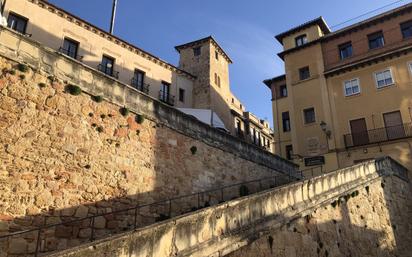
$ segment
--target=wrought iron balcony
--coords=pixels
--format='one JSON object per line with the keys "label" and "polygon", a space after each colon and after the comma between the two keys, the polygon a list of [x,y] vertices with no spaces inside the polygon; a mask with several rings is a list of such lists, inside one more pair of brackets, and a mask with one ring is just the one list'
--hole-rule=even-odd
{"label": "wrought iron balcony", "polygon": [[102,64],[99,64],[98,66],[98,70],[106,74],[107,75],[108,75],[117,79],[119,78],[119,72],[114,70],[113,67],[108,67]]}
{"label": "wrought iron balcony", "polygon": [[363,132],[344,135],[344,139],[345,147],[347,148],[385,142],[395,140],[412,137],[412,123],[409,123],[400,125],[369,130]]}
{"label": "wrought iron balcony", "polygon": [[76,52],[72,52],[68,50],[63,48],[64,47],[60,47],[58,51],[63,54],[74,59],[79,60],[77,61],[81,61],[83,60],[83,56],[78,56]]}
{"label": "wrought iron balcony", "polygon": [[175,101],[175,96],[171,95],[169,94],[171,93],[161,90],[159,92],[159,100],[163,102],[172,106],[174,105]]}
{"label": "wrought iron balcony", "polygon": [[139,84],[136,78],[132,78],[131,82],[131,86],[142,92],[146,94],[149,94],[149,89],[150,85],[143,83],[144,84]]}

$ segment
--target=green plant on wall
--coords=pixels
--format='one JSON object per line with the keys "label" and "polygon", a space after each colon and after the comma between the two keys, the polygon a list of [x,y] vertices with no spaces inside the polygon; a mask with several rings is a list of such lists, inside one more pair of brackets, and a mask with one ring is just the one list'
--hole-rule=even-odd
{"label": "green plant on wall", "polygon": [[66,86],[65,89],[66,92],[76,96],[81,94],[82,92],[81,88],[75,85],[70,84]]}
{"label": "green plant on wall", "polygon": [[20,74],[19,77],[22,81],[23,80],[27,77],[23,74]]}
{"label": "green plant on wall", "polygon": [[99,103],[103,101],[103,97],[101,96],[92,96],[92,100],[98,103]]}
{"label": "green plant on wall", "polygon": [[241,197],[249,195],[249,190],[247,186],[245,185],[241,185],[239,189],[239,194]]}
{"label": "green plant on wall", "polygon": [[28,72],[29,68],[27,65],[23,64],[18,64],[17,68],[20,72],[24,72],[24,73]]}
{"label": "green plant on wall", "polygon": [[119,111],[121,115],[125,117],[128,116],[130,112],[128,108],[124,107],[122,107]]}
{"label": "green plant on wall", "polygon": [[38,83],[38,86],[41,88],[45,88],[46,86],[46,84],[41,82],[42,83]]}
{"label": "green plant on wall", "polygon": [[139,114],[137,114],[136,117],[136,121],[138,124],[142,124],[144,122],[145,118],[143,115]]}
{"label": "green plant on wall", "polygon": [[193,156],[194,155],[195,155],[197,151],[197,147],[196,146],[192,146],[190,149],[190,150]]}

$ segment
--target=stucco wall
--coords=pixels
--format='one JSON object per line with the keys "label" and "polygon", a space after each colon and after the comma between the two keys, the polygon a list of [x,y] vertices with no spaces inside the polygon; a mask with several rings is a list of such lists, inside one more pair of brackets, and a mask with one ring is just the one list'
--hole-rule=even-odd
{"label": "stucco wall", "polygon": [[[184,256],[200,257],[231,256],[346,256],[350,252],[353,257],[378,256],[393,256],[408,257],[411,249],[410,243],[412,239],[412,225],[410,217],[412,209],[411,188],[409,182],[399,177],[405,175],[405,170],[389,159],[381,159],[334,172],[326,175],[236,200],[167,222],[140,230],[59,253],[53,256],[73,257],[100,256],[120,257],[127,256],[143,257]],[[338,199],[340,204],[335,204]]]}
{"label": "stucco wall", "polygon": [[[0,183],[0,233],[5,233],[99,213],[201,191],[221,186],[283,173],[294,172],[297,166],[278,157],[212,128],[117,81],[108,78],[82,64],[67,58],[27,38],[2,28],[0,32],[0,68],[2,72],[0,83],[0,125],[2,129],[0,136],[1,148]],[[51,249],[62,248],[79,243],[75,240],[56,241],[52,237],[44,243]],[[83,91],[82,95],[74,96],[64,91],[68,84],[78,85]],[[18,251],[32,251],[34,242],[31,236],[27,241],[17,245]],[[17,62],[24,62],[29,68],[27,72],[18,71]],[[156,219],[160,212],[150,209],[147,219]],[[124,118],[118,110],[125,105],[131,112]],[[103,102],[93,101],[91,96],[103,96]],[[142,123],[137,122],[141,116],[146,117]],[[192,203],[183,203],[189,210]],[[102,226],[110,226],[104,219]],[[192,153],[191,148],[196,146],[196,152]]]}

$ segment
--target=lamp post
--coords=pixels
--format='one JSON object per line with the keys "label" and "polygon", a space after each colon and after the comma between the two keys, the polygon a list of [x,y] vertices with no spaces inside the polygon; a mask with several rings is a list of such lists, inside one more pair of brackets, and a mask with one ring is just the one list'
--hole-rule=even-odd
{"label": "lamp post", "polygon": [[329,141],[328,141],[331,137],[331,131],[327,129],[327,124],[323,121],[321,121],[320,126],[322,131],[325,133],[327,145],[327,150],[329,153]]}

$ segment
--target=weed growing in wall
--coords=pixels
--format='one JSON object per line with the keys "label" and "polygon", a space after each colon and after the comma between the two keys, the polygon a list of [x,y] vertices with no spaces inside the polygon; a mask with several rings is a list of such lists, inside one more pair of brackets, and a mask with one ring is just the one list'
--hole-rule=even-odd
{"label": "weed growing in wall", "polygon": [[41,82],[42,83],[38,83],[38,86],[41,88],[45,88],[46,86],[46,84]]}
{"label": "weed growing in wall", "polygon": [[75,85],[70,84],[66,86],[65,89],[66,92],[76,96],[81,94],[82,92],[81,88]]}
{"label": "weed growing in wall", "polygon": [[122,107],[119,111],[121,115],[125,117],[128,116],[130,112],[128,108],[124,107]]}
{"label": "weed growing in wall", "polygon": [[136,121],[138,124],[142,124],[143,123],[145,119],[143,115],[139,114],[137,114],[136,117]]}
{"label": "weed growing in wall", "polygon": [[24,72],[24,73],[28,72],[29,68],[27,65],[23,64],[18,64],[17,68],[20,72]]}
{"label": "weed growing in wall", "polygon": [[103,101],[103,97],[101,96],[92,96],[92,98],[91,96],[92,100],[98,103],[102,102]]}
{"label": "weed growing in wall", "polygon": [[14,70],[8,70],[8,73],[11,75],[15,75],[16,73],[16,71]]}

